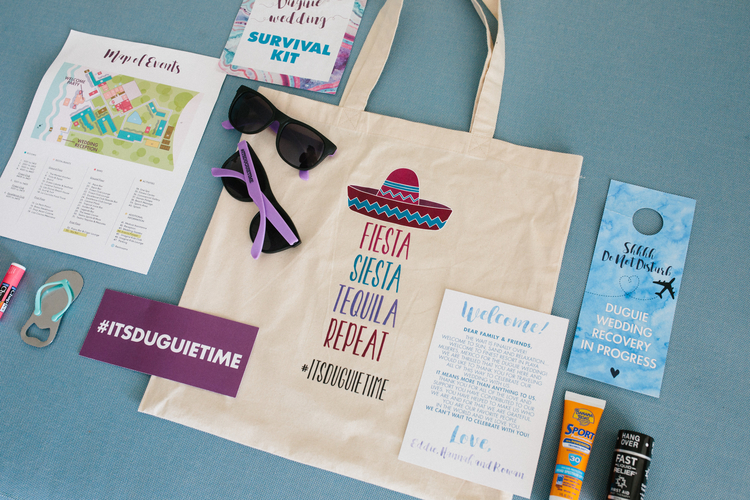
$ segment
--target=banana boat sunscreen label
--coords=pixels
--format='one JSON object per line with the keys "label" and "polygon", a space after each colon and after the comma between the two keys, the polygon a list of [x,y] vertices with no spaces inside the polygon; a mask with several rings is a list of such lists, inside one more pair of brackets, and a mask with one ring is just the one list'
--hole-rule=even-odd
{"label": "banana boat sunscreen label", "polygon": [[606,402],[602,400],[567,391],[565,395],[565,403],[562,426],[557,458],[549,500],[578,500],[580,494],[587,465],[598,427]]}

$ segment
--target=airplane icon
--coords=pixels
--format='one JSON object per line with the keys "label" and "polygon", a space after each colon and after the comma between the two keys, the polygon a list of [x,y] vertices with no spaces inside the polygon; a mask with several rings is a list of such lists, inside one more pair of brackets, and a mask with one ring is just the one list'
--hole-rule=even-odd
{"label": "airplane icon", "polygon": [[656,281],[652,282],[663,287],[661,291],[655,292],[661,299],[663,294],[667,290],[673,299],[675,298],[674,294],[674,290],[672,285],[676,278],[673,278],[670,282],[662,281]]}

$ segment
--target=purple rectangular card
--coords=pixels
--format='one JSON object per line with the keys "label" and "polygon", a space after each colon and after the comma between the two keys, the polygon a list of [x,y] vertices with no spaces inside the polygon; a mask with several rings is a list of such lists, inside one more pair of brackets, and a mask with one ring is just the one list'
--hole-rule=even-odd
{"label": "purple rectangular card", "polygon": [[257,327],[243,324],[203,313],[106,289],[104,295],[79,355],[230,396],[236,397],[258,331]]}

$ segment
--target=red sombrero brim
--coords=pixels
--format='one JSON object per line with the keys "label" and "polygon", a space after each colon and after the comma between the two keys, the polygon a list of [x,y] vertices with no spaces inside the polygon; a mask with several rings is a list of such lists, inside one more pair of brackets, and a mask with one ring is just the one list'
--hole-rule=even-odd
{"label": "red sombrero brim", "polygon": [[442,228],[452,213],[452,209],[442,204],[420,199],[418,204],[408,203],[390,198],[383,197],[378,195],[378,190],[367,187],[348,185],[348,205],[351,210],[376,219],[410,227],[432,230],[438,230]]}

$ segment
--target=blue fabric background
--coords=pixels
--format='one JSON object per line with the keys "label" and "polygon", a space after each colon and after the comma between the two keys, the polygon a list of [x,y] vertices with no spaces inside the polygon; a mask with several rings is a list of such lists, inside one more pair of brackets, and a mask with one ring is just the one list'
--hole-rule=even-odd
{"label": "blue fabric background", "polygon": [[[608,400],[586,476],[582,499],[603,499],[617,430],[627,428],[649,434],[657,439],[647,498],[657,499],[745,499],[750,491],[750,470],[746,465],[750,431],[745,419],[750,409],[748,323],[750,152],[750,2],[734,1],[505,0],[503,7],[507,45],[507,69],[496,137],[522,145],[584,155],[578,199],[562,267],[553,314],[571,319],[532,497],[546,500],[552,478],[565,389]],[[105,288],[177,304],[222,186],[207,173],[235,150],[238,136],[219,127],[240,80],[228,76],[149,274],[145,276],[0,238],[0,273],[14,260],[29,268],[14,302],[0,321],[0,499],[213,499],[236,498],[281,499],[400,499],[403,495],[283,459],[136,412],[149,377],[77,355]],[[609,182],[611,178],[697,199],[696,212],[660,399],[637,394],[565,372]],[[72,29],[219,57],[240,2],[127,0],[113,5],[87,0],[26,2],[3,0],[0,31],[0,169],[9,158],[40,80]],[[367,107],[372,112],[468,131],[476,84],[485,54],[482,26],[468,0],[407,0],[389,63]],[[48,276],[62,269],[78,269],[86,283],[82,294],[67,314],[56,341],[43,350],[22,343],[17,333],[31,312],[34,292]],[[369,0],[354,56],[384,0]],[[305,96],[336,103],[337,96]]]}

